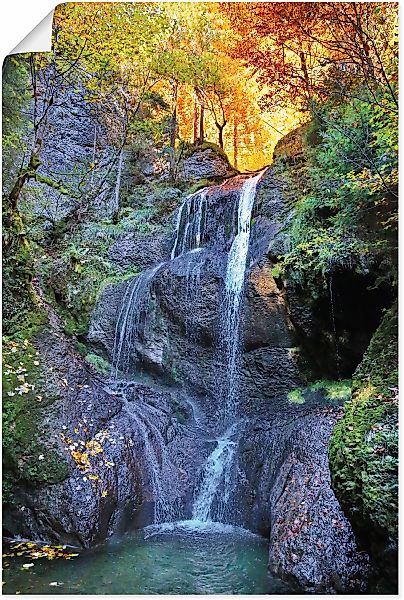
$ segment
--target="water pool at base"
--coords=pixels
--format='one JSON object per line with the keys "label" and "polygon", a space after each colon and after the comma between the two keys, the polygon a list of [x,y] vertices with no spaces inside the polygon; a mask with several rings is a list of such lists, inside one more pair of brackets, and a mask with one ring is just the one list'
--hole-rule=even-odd
{"label": "water pool at base", "polygon": [[[268,555],[268,541],[239,528],[217,525],[198,527],[191,521],[176,525],[153,526],[126,536],[118,542],[109,542],[95,549],[83,553],[73,560],[43,560],[32,561],[26,558],[6,559],[11,566],[3,571],[3,594],[94,594],[280,594],[293,593],[287,585],[271,576],[267,569]],[[22,564],[34,562],[34,567],[22,571]]]}

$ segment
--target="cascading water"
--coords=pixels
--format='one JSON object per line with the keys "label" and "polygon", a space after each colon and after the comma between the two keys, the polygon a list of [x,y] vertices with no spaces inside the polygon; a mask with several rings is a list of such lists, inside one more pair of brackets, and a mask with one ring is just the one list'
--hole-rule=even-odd
{"label": "cascading water", "polygon": [[255,198],[257,184],[263,173],[261,173],[245,181],[241,189],[238,207],[237,232],[229,252],[225,280],[225,295],[223,321],[222,344],[226,365],[224,416],[225,419],[237,416],[238,362],[240,339],[240,313],[243,296],[248,250],[249,245],[251,216]]}
{"label": "cascading water", "polygon": [[207,199],[208,188],[204,188],[187,197],[181,206],[177,217],[176,232],[176,237],[171,254],[171,260],[191,250],[200,248],[203,240],[203,234],[205,229],[204,225],[204,221],[206,221]]}
{"label": "cascading water", "polygon": [[175,521],[179,516],[179,508],[175,499],[175,486],[173,480],[173,466],[165,450],[165,443],[162,434],[154,422],[159,420],[159,410],[143,402],[139,405],[129,402],[125,399],[123,409],[129,417],[136,424],[136,429],[141,436],[143,443],[143,458],[147,464],[148,477],[154,500],[154,524],[170,521]]}
{"label": "cascading water", "polygon": [[234,438],[238,431],[239,424],[233,424],[225,433],[222,437],[217,440],[217,446],[209,456],[206,462],[203,473],[201,484],[193,505],[192,517],[195,521],[208,522],[212,521],[225,522],[227,518],[227,511],[235,482],[235,474],[233,470],[238,445]]}
{"label": "cascading water", "polygon": [[[231,509],[237,478],[238,433],[241,425],[237,417],[237,399],[240,344],[240,320],[246,272],[250,233],[250,223],[257,185],[262,173],[245,180],[241,188],[237,210],[237,229],[228,255],[224,286],[224,305],[219,349],[224,357],[226,375],[220,423],[227,426],[226,432],[216,439],[216,446],[206,460],[198,490],[194,497],[192,512],[192,521],[187,522],[199,526],[210,523],[228,523],[232,521]],[[208,203],[208,189],[205,188],[187,197],[178,211],[175,239],[171,254],[171,261],[186,255],[186,288],[187,300],[191,287],[194,296],[200,294],[200,270],[204,259],[202,244],[206,243]],[[116,378],[119,373],[126,373],[130,370],[134,344],[140,333],[140,326],[149,304],[151,281],[162,265],[160,264],[136,278],[127,288],[117,323],[112,363],[112,376]],[[168,491],[170,484],[166,466],[169,462],[165,454],[165,444],[160,432],[153,424],[153,418],[144,419],[138,410],[128,409],[144,442],[145,460],[148,466],[150,484],[153,492],[155,505],[154,524],[160,524],[164,521],[173,521],[180,516]]]}
{"label": "cascading water", "polygon": [[139,329],[143,315],[148,308],[150,296],[150,286],[154,276],[162,265],[162,262],[151,269],[146,271],[134,278],[127,288],[122,303],[122,307],[116,325],[114,344],[113,348],[111,376],[114,380],[118,377],[119,373],[128,373],[131,365],[131,354],[134,341],[139,333]]}
{"label": "cascading water", "polygon": [[255,198],[257,183],[263,174],[259,174],[245,181],[240,192],[237,217],[237,231],[229,252],[225,280],[225,295],[222,338],[222,348],[225,359],[226,367],[224,402],[222,418],[225,423],[233,420],[233,424],[222,437],[217,440],[217,446],[207,459],[200,488],[193,507],[193,519],[205,522],[216,520],[223,522],[226,518],[226,510],[235,485],[236,471],[234,462],[237,455],[238,443],[231,438],[238,429],[237,414],[238,365],[240,339],[240,320],[249,245],[251,216]]}

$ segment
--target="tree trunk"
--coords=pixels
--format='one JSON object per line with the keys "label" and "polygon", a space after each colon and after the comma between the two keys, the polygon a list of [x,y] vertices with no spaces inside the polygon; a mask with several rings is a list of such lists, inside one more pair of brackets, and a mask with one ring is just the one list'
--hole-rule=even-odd
{"label": "tree trunk", "polygon": [[173,108],[170,125],[170,175],[171,179],[175,180],[175,143],[177,135],[177,114],[178,92],[178,82],[173,82],[173,92],[172,96],[173,102]]}
{"label": "tree trunk", "polygon": [[310,100],[311,93],[310,90],[310,82],[308,73],[306,57],[303,51],[301,51],[300,54],[301,69],[302,69],[304,79],[305,83],[306,93],[308,101]]}
{"label": "tree trunk", "polygon": [[194,103],[193,124],[193,144],[196,145],[198,141],[198,123],[199,115],[198,106],[198,102],[196,94],[195,93],[194,99]]}
{"label": "tree trunk", "polygon": [[172,115],[170,125],[170,146],[173,150],[175,149],[175,145],[177,128],[177,108],[175,104],[175,106]]}
{"label": "tree trunk", "polygon": [[235,169],[238,169],[238,119],[236,114],[234,114],[233,135],[233,164]]}
{"label": "tree trunk", "polygon": [[205,136],[204,129],[204,108],[202,104],[201,106],[200,112],[199,129],[199,140],[200,144],[203,144]]}
{"label": "tree trunk", "polygon": [[222,150],[224,148],[224,144],[223,133],[224,127],[226,126],[226,122],[222,123],[224,124],[218,124],[220,123],[216,122],[216,126],[218,129],[218,140],[219,146]]}
{"label": "tree trunk", "polygon": [[114,200],[112,215],[113,220],[115,223],[118,215],[120,202],[119,201],[121,181],[121,177],[123,160],[123,149],[122,147],[119,156],[117,172]]}
{"label": "tree trunk", "polygon": [[39,150],[41,145],[39,143],[36,149],[32,150],[29,162],[27,166],[21,170],[19,175],[10,193],[8,198],[9,204],[11,211],[15,211],[17,209],[19,197],[24,186],[27,181],[32,178],[35,178],[37,170],[41,163],[40,162],[38,155]]}

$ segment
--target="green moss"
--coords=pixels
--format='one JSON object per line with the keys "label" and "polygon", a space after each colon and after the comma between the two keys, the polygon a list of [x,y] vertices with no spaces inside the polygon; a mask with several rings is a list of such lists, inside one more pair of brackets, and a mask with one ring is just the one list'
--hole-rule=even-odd
{"label": "green moss", "polygon": [[352,390],[351,385],[352,385],[351,380],[332,381],[328,380],[319,380],[314,383],[310,384],[308,389],[313,392],[318,391],[324,392],[325,398],[330,401],[335,402],[344,402],[350,399]]}
{"label": "green moss", "polygon": [[176,207],[183,194],[182,190],[166,183],[162,183],[150,182],[150,183],[139,185],[133,187],[130,194],[124,200],[123,207],[120,212],[120,221],[117,225],[122,227],[126,225],[123,220],[129,218],[133,220],[136,227],[136,222],[142,223],[142,218],[147,217],[147,223],[155,228],[164,224],[166,218]]}
{"label": "green moss", "polygon": [[305,403],[305,400],[302,389],[298,388],[289,392],[287,398],[290,403],[301,404]]}
{"label": "green moss", "polygon": [[353,377],[353,398],[345,404],[345,414],[335,427],[331,440],[329,453],[333,484],[336,494],[358,528],[364,530],[373,525],[386,532],[393,541],[397,538],[397,497],[398,483],[397,479],[398,455],[398,407],[397,388],[398,384],[397,329],[397,306],[386,313]]}
{"label": "green moss", "polygon": [[[132,265],[124,272],[113,262],[109,260],[110,247],[124,235],[129,234],[144,237],[164,232],[166,227],[172,227],[172,212],[177,206],[183,195],[181,190],[165,184],[150,183],[134,187],[132,194],[127,199],[127,204],[121,208],[117,224],[109,219],[88,221],[76,226],[53,244],[51,256],[43,251],[38,253],[37,268],[41,283],[49,301],[63,321],[65,331],[68,335],[83,337],[87,334],[91,314],[99,297],[106,285],[118,283],[138,274],[138,269]],[[59,231],[64,231],[62,224]]]}
{"label": "green moss", "polygon": [[101,293],[105,286],[111,283],[117,283],[138,273],[133,267],[122,273],[108,259],[110,247],[126,230],[120,222],[116,225],[107,220],[99,223],[91,222],[85,223],[61,243],[59,247],[54,250],[52,257],[42,254],[38,260],[38,269],[43,287],[48,300],[55,309],[64,324],[64,330],[68,335],[82,337],[87,334],[92,312]]}
{"label": "green moss", "polygon": [[9,334],[17,332],[20,328],[21,320],[26,320],[29,315],[37,309],[37,300],[31,284],[33,265],[32,248],[26,238],[26,232],[22,217],[18,211],[12,212],[3,207],[3,283],[2,298],[3,332]]}
{"label": "green moss", "polygon": [[188,194],[192,194],[205,187],[207,187],[215,183],[207,179],[201,179],[187,189],[187,196]]}
{"label": "green moss", "polygon": [[288,400],[290,403],[301,404],[308,402],[322,403],[340,404],[351,397],[351,381],[349,380],[334,381],[328,380],[319,380],[310,384],[306,387],[302,387],[296,388],[288,393]]}
{"label": "green moss", "polygon": [[201,144],[184,144],[185,151],[183,151],[183,157],[188,158],[192,156],[196,152],[202,152],[208,149],[212,150],[214,152],[229,163],[228,158],[226,154],[223,149],[221,149],[216,143],[206,141]]}
{"label": "green moss", "polygon": [[100,374],[108,374],[110,371],[110,363],[100,356],[94,353],[89,353],[85,356],[85,360],[97,370]]}
{"label": "green moss", "polygon": [[4,502],[13,502],[13,490],[19,481],[23,481],[29,485],[49,484],[61,481],[68,475],[68,467],[66,461],[57,452],[56,448],[49,443],[46,432],[41,428],[44,409],[56,400],[43,392],[43,375],[42,359],[34,344],[35,338],[43,327],[44,314],[33,314],[30,323],[15,336],[3,338],[3,459]]}

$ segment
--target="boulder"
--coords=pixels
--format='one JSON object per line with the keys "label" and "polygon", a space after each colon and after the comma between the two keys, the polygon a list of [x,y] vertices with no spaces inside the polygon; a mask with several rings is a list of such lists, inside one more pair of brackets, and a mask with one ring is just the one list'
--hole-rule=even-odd
{"label": "boulder", "polygon": [[196,181],[204,179],[228,178],[238,173],[230,164],[225,154],[216,150],[212,147],[206,147],[202,146],[200,149],[196,148],[195,151],[181,162],[179,171],[180,177],[187,181]]}

